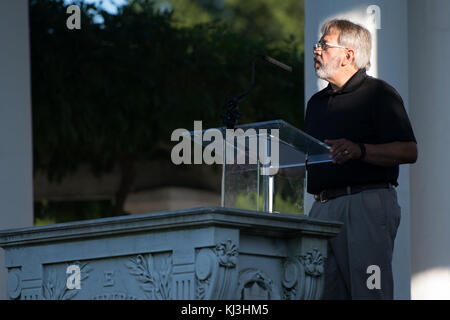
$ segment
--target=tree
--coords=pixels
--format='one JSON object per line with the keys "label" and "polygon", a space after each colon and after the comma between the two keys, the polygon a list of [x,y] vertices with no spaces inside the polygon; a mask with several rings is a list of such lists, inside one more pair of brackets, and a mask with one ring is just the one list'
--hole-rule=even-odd
{"label": "tree", "polygon": [[[191,128],[194,120],[203,120],[204,125],[212,127],[220,125],[219,118],[227,96],[248,89],[250,74],[250,62],[256,54],[265,53],[294,66],[295,73],[286,74],[270,66],[257,66],[257,85],[251,97],[242,104],[243,122],[283,118],[301,127],[303,107],[302,61],[298,59],[298,47],[294,41],[278,48],[264,39],[252,40],[241,34],[232,31],[228,25],[220,22],[212,22],[180,27],[174,23],[175,12],[162,12],[156,9],[151,1],[135,0],[120,8],[118,14],[112,15],[95,6],[78,3],[81,9],[81,31],[68,30],[64,21],[67,17],[63,0],[31,0],[30,6],[34,156],[34,170],[45,170],[50,180],[60,180],[84,163],[88,163],[97,176],[118,166],[121,171],[121,182],[116,194],[113,215],[122,215],[125,200],[132,188],[136,175],[136,163],[164,156],[169,162],[168,150],[171,132],[177,128]],[[94,22],[97,15],[103,16],[103,23]]]}

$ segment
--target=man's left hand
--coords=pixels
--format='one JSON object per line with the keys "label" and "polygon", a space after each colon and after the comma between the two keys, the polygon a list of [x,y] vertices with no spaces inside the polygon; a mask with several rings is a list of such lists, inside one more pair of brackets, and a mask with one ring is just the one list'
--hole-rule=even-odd
{"label": "man's left hand", "polygon": [[333,161],[333,163],[342,164],[350,160],[355,159],[359,159],[361,156],[361,149],[358,144],[355,143],[346,139],[339,139],[335,140],[325,140],[324,142],[330,146],[331,146],[329,158],[337,157]]}

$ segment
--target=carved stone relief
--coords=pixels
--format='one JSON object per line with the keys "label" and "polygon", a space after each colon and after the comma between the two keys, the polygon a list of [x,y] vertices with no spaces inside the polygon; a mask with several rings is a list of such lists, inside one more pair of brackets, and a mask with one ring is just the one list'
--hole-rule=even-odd
{"label": "carved stone relief", "polygon": [[[49,266],[45,271],[42,291],[42,295],[43,299],[50,300],[70,300],[81,291],[77,289],[71,290],[67,287],[67,278],[66,269],[62,269],[57,266]],[[81,271],[80,278],[81,278],[81,282],[89,277],[89,272],[92,271],[87,262],[82,263],[78,262],[68,263],[67,266],[72,265],[78,265]]]}
{"label": "carved stone relief", "polygon": [[148,254],[146,255],[139,255],[136,257],[130,258],[126,265],[130,270],[130,274],[134,276],[141,283],[141,287],[146,293],[146,298],[153,300],[167,300],[172,298],[172,263],[171,258],[165,258],[159,270],[156,268],[152,254]]}
{"label": "carved stone relief", "polygon": [[307,300],[320,299],[323,291],[323,285],[324,281],[323,277],[324,269],[324,258],[320,251],[315,249],[293,259],[287,259],[284,264],[282,280],[283,292],[283,298],[287,300]]}
{"label": "carved stone relief", "polygon": [[311,251],[306,254],[299,257],[300,260],[305,268],[305,270],[306,274],[312,277],[320,277],[324,272],[324,258],[322,254],[316,249],[313,249],[313,251]]}
{"label": "carved stone relief", "polygon": [[91,297],[92,300],[139,300],[139,298],[135,296],[131,295],[127,294],[129,293],[119,292],[114,292],[112,293],[106,294],[102,294],[96,295]]}
{"label": "carved stone relief", "polygon": [[238,298],[242,300],[279,300],[280,296],[278,291],[271,278],[261,270],[254,268],[249,268],[244,270],[240,273],[238,285]]}
{"label": "carved stone relief", "polygon": [[20,297],[22,289],[21,279],[20,274],[20,269],[18,268],[11,268],[8,273],[7,288],[7,292],[9,299],[17,299]]}
{"label": "carved stone relief", "polygon": [[230,240],[218,243],[214,249],[208,248],[202,248],[197,254],[195,267],[196,285],[196,299],[224,299],[231,298],[232,292],[232,286],[236,272],[236,267],[238,260],[238,247]]}

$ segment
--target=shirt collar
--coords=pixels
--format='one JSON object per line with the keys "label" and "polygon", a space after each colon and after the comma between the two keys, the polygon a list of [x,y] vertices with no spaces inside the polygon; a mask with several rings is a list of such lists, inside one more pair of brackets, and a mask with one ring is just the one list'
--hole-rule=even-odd
{"label": "shirt collar", "polygon": [[327,93],[330,94],[339,94],[351,92],[355,90],[360,86],[367,76],[365,68],[361,68],[363,69],[360,69],[346,82],[344,86],[335,92],[334,92],[330,82],[327,88]]}

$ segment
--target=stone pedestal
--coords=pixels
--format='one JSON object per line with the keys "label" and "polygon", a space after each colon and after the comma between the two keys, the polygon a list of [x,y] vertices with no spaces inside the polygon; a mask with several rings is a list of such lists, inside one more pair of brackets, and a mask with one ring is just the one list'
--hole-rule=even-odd
{"label": "stone pedestal", "polygon": [[316,220],[303,216],[264,213],[215,207],[201,208],[177,211],[153,213],[10,230],[0,231],[0,246],[5,249],[8,274],[7,295],[9,299],[240,299],[319,299],[323,290],[324,260],[327,254],[327,239],[338,234],[341,224]]}

